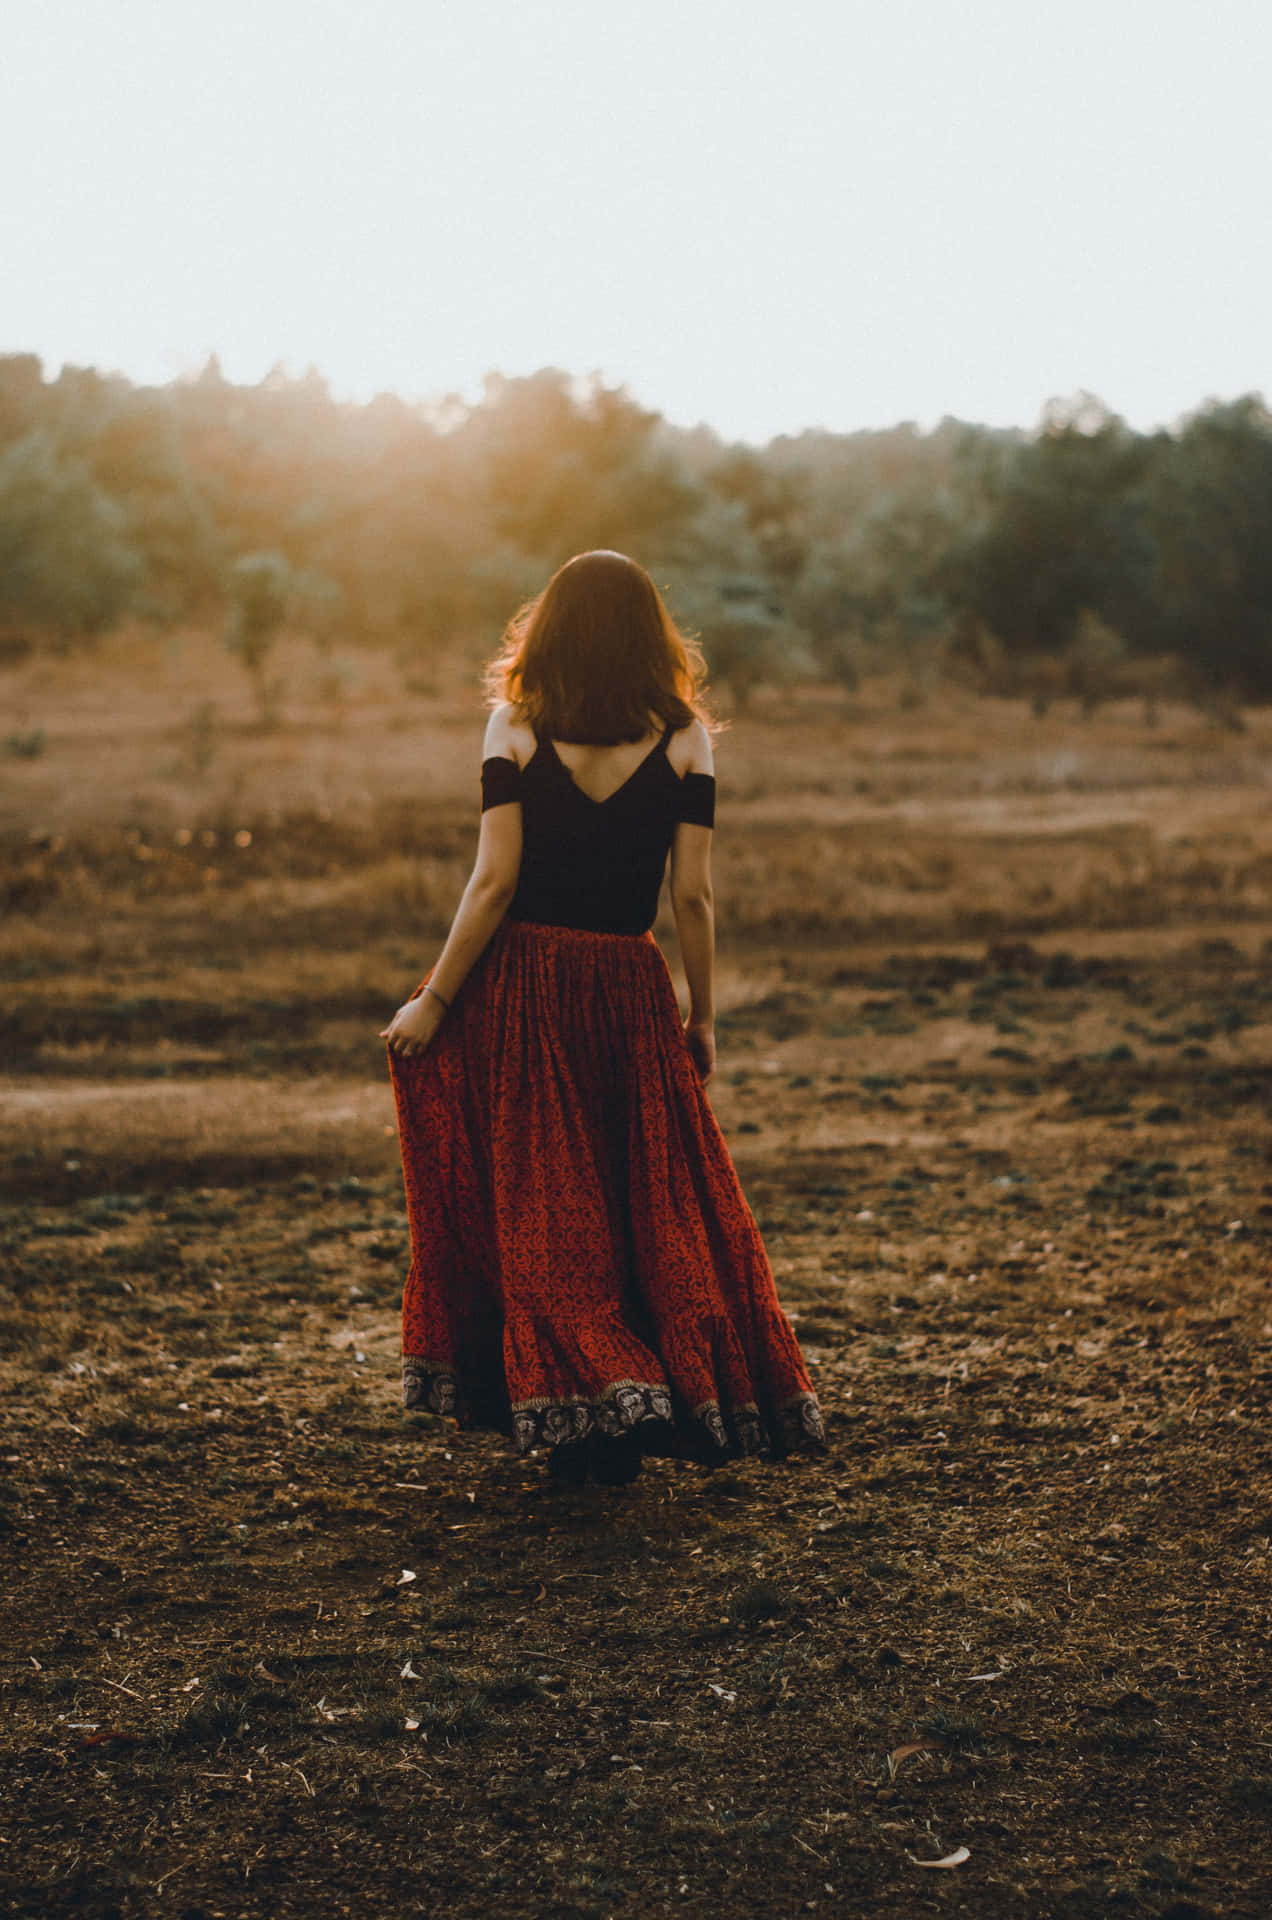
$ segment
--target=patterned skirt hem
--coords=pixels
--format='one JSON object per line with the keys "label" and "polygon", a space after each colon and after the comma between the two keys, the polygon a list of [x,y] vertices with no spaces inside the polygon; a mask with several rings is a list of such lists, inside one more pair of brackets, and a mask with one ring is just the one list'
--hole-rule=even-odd
{"label": "patterned skirt hem", "polygon": [[815,1395],[805,1392],[764,1413],[753,1403],[724,1407],[712,1400],[692,1409],[678,1408],[672,1393],[665,1384],[628,1381],[613,1382],[597,1399],[534,1400],[479,1413],[452,1368],[409,1358],[403,1361],[403,1408],[456,1418],[463,1426],[489,1428],[511,1434],[517,1454],[583,1440],[596,1433],[609,1438],[635,1433],[648,1453],[686,1455],[710,1463],[745,1456],[780,1458],[796,1451],[822,1451],[825,1447],[824,1425]]}

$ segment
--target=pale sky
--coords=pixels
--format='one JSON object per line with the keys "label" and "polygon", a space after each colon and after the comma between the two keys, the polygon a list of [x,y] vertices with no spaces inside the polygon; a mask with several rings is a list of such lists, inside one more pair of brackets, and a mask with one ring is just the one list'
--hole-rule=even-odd
{"label": "pale sky", "polygon": [[485,371],[599,373],[682,425],[705,420],[730,439],[941,418],[1032,425],[1048,397],[1089,388],[1140,427],[1171,421],[1207,397],[1272,390],[1272,6],[1257,0],[627,0],[200,0],[9,0],[0,57],[0,348],[166,381],[218,352],[231,379],[256,381],[275,363],[319,367],[339,395],[478,393]]}

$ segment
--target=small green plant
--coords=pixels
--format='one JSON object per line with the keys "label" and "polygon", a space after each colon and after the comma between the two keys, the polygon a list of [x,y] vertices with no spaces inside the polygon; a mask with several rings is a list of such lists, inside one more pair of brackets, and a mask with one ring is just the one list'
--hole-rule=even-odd
{"label": "small green plant", "polygon": [[918,1724],[921,1732],[940,1741],[953,1751],[961,1753],[977,1754],[985,1752],[985,1740],[982,1728],[975,1719],[950,1716],[938,1709]]}
{"label": "small green plant", "polygon": [[269,656],[287,613],[292,584],[291,570],[284,556],[274,550],[245,555],[234,564],[229,577],[229,602],[224,638],[227,649],[239,659],[252,677],[259,703],[262,727],[276,725],[282,693],[281,683],[267,678],[266,670]]}
{"label": "small green plant", "polygon": [[161,1737],[165,1745],[171,1749],[214,1748],[223,1740],[237,1734],[242,1724],[243,1710],[241,1704],[224,1694],[217,1694],[195,1702],[166,1729]]}
{"label": "small green plant", "polygon": [[778,1618],[787,1611],[787,1601],[776,1584],[770,1581],[760,1580],[741,1589],[733,1596],[729,1609],[731,1619],[737,1624],[753,1624]]}
{"label": "small green plant", "polygon": [[37,728],[26,734],[12,734],[4,740],[4,751],[13,758],[36,759],[44,753],[48,741],[44,728]]}

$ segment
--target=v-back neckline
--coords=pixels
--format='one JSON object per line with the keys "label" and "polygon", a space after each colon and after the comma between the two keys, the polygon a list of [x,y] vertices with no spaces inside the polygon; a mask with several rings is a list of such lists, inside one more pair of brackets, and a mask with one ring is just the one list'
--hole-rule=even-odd
{"label": "v-back neckline", "polygon": [[545,737],[543,744],[547,745],[554,760],[576,792],[593,807],[600,808],[606,806],[628,787],[656,756],[662,754],[670,737],[671,730],[669,726],[655,744],[637,763],[628,776],[600,800],[584,788],[559,753],[555,741]]}

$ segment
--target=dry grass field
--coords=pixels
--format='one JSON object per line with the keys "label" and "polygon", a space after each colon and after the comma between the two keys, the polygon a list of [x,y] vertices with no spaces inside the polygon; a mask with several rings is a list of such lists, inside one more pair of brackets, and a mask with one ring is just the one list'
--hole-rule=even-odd
{"label": "dry grass field", "polygon": [[325,661],[298,643],[281,651],[282,724],[262,731],[247,682],[206,637],[132,634],[85,656],[0,668],[0,1034],[0,1538],[6,1789],[0,1820],[0,1905],[24,1916],[524,1915],[563,1920],[690,1913],[1267,1920],[1272,1896],[1272,715],[1219,734],[1188,708],[1045,714],[952,692],[908,709],[890,684],[761,700],[720,737],[721,1066],[712,1094],[822,1393],[832,1446],[825,1460],[715,1472],[655,1462],[631,1491],[550,1491],[540,1462],[398,1410],[395,1318],[407,1244],[379,1027],[433,955],[471,857],[481,717],[469,686],[377,657]]}

